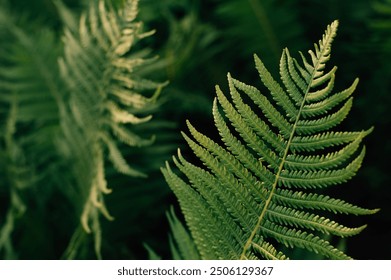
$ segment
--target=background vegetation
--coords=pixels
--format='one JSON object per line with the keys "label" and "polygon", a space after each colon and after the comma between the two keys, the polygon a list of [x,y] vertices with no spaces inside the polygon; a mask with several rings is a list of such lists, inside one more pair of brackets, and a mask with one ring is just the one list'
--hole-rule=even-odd
{"label": "background vegetation", "polygon": [[[171,258],[169,246],[169,227],[165,212],[176,202],[159,170],[180,145],[185,154],[186,148],[179,132],[185,129],[185,119],[191,120],[192,124],[206,132],[212,127],[211,109],[215,83],[225,87],[227,72],[246,83],[257,84],[257,79],[251,55],[257,53],[269,69],[276,74],[280,53],[287,46],[293,55],[299,50],[306,50],[312,47],[310,43],[319,39],[326,26],[335,19],[340,19],[340,27],[333,48],[332,64],[339,66],[336,88],[342,89],[351,84],[355,77],[360,77],[360,82],[355,94],[353,110],[344,125],[346,130],[360,130],[375,126],[374,132],[366,139],[367,155],[360,171],[349,183],[335,189],[339,197],[366,208],[381,208],[381,212],[372,216],[349,218],[360,220],[344,222],[360,224],[368,223],[369,227],[361,234],[349,240],[345,245],[348,254],[357,259],[390,259],[391,246],[388,240],[391,233],[391,197],[389,167],[391,144],[389,139],[391,82],[391,0],[351,0],[347,1],[325,0],[140,0],[139,19],[143,21],[145,30],[156,29],[156,34],[141,41],[137,48],[148,49],[159,56],[159,60],[144,70],[146,77],[158,81],[170,81],[159,97],[161,105],[154,113],[156,121],[149,126],[139,127],[139,133],[156,134],[156,144],[136,150],[123,147],[123,151],[129,163],[148,174],[148,179],[131,178],[106,170],[114,192],[106,197],[107,207],[116,220],[110,222],[101,217],[102,235],[102,255],[104,259],[148,259],[148,246],[164,258]],[[70,257],[67,247],[79,224],[72,205],[77,199],[77,194],[64,194],[60,184],[67,181],[66,165],[54,157],[44,135],[52,134],[50,123],[56,122],[50,104],[44,104],[40,121],[47,130],[39,139],[32,137],[35,127],[30,127],[28,111],[20,124],[9,123],[12,108],[0,92],[0,258],[55,259]],[[8,68],[7,55],[12,54],[27,70],[30,64],[20,43],[21,37],[8,35],[7,29],[10,19],[36,43],[48,66],[56,58],[50,56],[58,47],[60,53],[64,22],[53,0],[26,0],[8,1],[0,0],[1,8],[7,7],[9,14],[0,14],[0,91],[5,87]],[[86,235],[81,240],[75,258],[95,258],[92,236]],[[91,1],[63,0],[64,4],[75,14],[80,14]],[[9,159],[18,168],[9,172]],[[15,153],[13,158],[6,152],[10,145]],[[6,221],[11,213],[14,221],[12,225]],[[116,5],[122,5],[122,0],[111,0]],[[12,126],[18,129],[12,134]]]}

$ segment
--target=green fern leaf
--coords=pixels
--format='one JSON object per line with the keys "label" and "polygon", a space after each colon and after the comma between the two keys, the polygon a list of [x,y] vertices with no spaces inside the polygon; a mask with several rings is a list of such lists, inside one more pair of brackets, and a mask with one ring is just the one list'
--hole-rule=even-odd
{"label": "green fern leaf", "polygon": [[[301,54],[301,64],[291,56],[287,48],[283,51],[280,63],[280,73],[283,86],[274,79],[259,58],[255,55],[255,63],[262,82],[271,93],[271,97],[264,96],[260,90],[228,76],[229,89],[232,101],[228,99],[220,88],[216,87],[217,96],[213,106],[214,121],[223,142],[218,143],[199,132],[188,122],[188,126],[191,136],[183,134],[186,141],[197,157],[202,161],[204,169],[187,161],[179,151],[173,162],[187,179],[175,174],[168,163],[162,170],[166,180],[178,199],[198,251],[202,259],[285,259],[287,250],[277,244],[282,244],[289,248],[302,248],[332,259],[350,259],[347,255],[332,245],[324,236],[331,235],[346,237],[360,233],[367,226],[348,227],[333,220],[326,212],[362,215],[372,214],[378,211],[361,208],[344,201],[321,194],[319,190],[343,183],[352,178],[360,167],[366,150],[361,141],[372,131],[344,132],[331,130],[346,118],[352,105],[352,95],[358,83],[357,78],[348,89],[333,94],[336,67],[326,71],[326,63],[330,58],[331,46],[337,31],[338,21],[334,21],[327,29],[322,38],[309,53],[310,59]],[[220,105],[226,118],[221,114]]]}
{"label": "green fern leaf", "polygon": [[[0,117],[1,121],[0,136],[0,175],[2,179],[0,185],[1,193],[8,195],[4,216],[0,217],[0,253],[3,258],[11,259],[20,258],[25,251],[20,250],[20,245],[14,241],[15,237],[13,230],[22,227],[26,234],[31,231],[24,219],[29,219],[28,215],[34,215],[38,210],[30,205],[45,204],[49,197],[56,187],[56,180],[62,180],[57,172],[60,166],[53,139],[58,132],[58,111],[56,100],[60,93],[57,87],[56,61],[59,49],[59,45],[51,29],[41,27],[39,31],[32,36],[33,24],[15,15],[3,2],[0,6],[0,30],[2,41],[0,49],[0,59],[2,63],[0,67]],[[34,225],[35,229],[40,231],[39,226]],[[39,196],[31,195],[39,192]],[[35,244],[40,244],[38,240]],[[25,238],[21,236],[17,238]]]}
{"label": "green fern leaf", "polygon": [[[95,238],[95,251],[100,258],[101,231],[99,219],[100,213],[109,220],[113,219],[105,205],[104,197],[111,192],[105,174],[105,156],[107,152],[109,160],[118,172],[134,177],[146,177],[146,174],[131,167],[122,153],[120,145],[139,147],[151,145],[155,138],[144,139],[135,132],[132,127],[151,120],[151,111],[154,107],[162,85],[142,78],[136,71],[155,60],[145,57],[146,51],[137,51],[137,42],[154,32],[142,32],[142,23],[135,20],[138,12],[138,0],[129,0],[120,8],[115,8],[102,0],[92,2],[87,12],[81,15],[79,25],[75,24],[75,19],[59,1],[57,4],[66,26],[64,33],[64,54],[59,60],[61,77],[65,85],[64,108],[61,112],[61,117],[64,139],[60,140],[69,159],[73,164],[74,174],[82,197],[81,224],[86,233],[94,232]],[[73,253],[73,248],[66,250]]]}

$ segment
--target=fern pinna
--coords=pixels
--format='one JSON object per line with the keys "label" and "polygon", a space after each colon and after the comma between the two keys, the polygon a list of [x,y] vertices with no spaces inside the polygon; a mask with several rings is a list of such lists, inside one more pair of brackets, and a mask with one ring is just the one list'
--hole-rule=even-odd
{"label": "fern pinna", "polygon": [[[188,179],[189,183],[173,172],[169,164],[162,171],[168,183],[176,195],[202,259],[287,259],[285,253],[276,246],[280,243],[288,247],[309,250],[331,259],[346,259],[351,258],[327,241],[327,235],[345,237],[357,234],[366,227],[348,228],[328,218],[327,212],[361,215],[371,214],[377,211],[361,208],[339,199],[320,194],[318,190],[342,183],[352,178],[361,165],[365,151],[360,141],[372,130],[353,132],[340,132],[331,130],[347,116],[352,105],[352,95],[357,85],[357,78],[348,89],[333,94],[336,67],[325,72],[325,64],[330,58],[331,45],[336,34],[339,21],[334,21],[327,29],[323,37],[315,47],[315,51],[309,51],[311,61],[301,54],[302,64],[292,57],[287,48],[283,51],[280,63],[280,75],[284,87],[274,80],[260,59],[255,55],[255,64],[263,83],[271,93],[271,98],[267,98],[256,88],[241,82],[228,75],[228,83],[232,101],[228,100],[220,88],[216,87],[217,97],[213,105],[214,121],[224,145],[219,144],[199,132],[188,122],[190,132],[195,141],[183,133],[185,139],[195,154],[208,169],[201,168],[187,161],[179,151],[174,163]],[[260,109],[260,114],[245,102],[252,101]],[[221,114],[219,104],[223,109],[226,119]]]}

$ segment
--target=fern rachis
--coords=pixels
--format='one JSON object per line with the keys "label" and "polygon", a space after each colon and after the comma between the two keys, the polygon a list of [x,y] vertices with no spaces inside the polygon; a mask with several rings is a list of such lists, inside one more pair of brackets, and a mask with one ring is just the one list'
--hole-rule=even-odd
{"label": "fern rachis", "polygon": [[[225,148],[199,132],[188,122],[190,133],[194,140],[184,134],[185,139],[195,154],[208,169],[203,169],[190,163],[179,153],[173,162],[187,178],[187,182],[173,172],[169,164],[162,171],[168,183],[177,196],[189,228],[202,258],[209,259],[248,259],[259,258],[282,259],[287,257],[274,244],[280,243],[290,247],[300,247],[332,259],[350,258],[324,238],[324,234],[345,237],[357,234],[366,226],[351,228],[341,225],[327,217],[325,212],[344,213],[359,215],[374,213],[378,210],[368,210],[322,194],[318,190],[342,183],[352,178],[361,165],[366,150],[360,142],[371,130],[356,132],[339,132],[331,130],[347,116],[352,105],[352,95],[358,83],[357,79],[344,91],[333,93],[336,67],[325,73],[325,64],[330,59],[331,45],[336,34],[338,22],[334,21],[327,29],[325,34],[310,54],[310,62],[301,54],[302,64],[292,57],[287,49],[283,51],[280,63],[280,74],[283,86],[274,80],[260,59],[255,55],[255,63],[262,82],[270,92],[272,98],[265,97],[257,88],[245,84],[227,75],[232,103],[217,85],[213,111],[214,120]],[[227,124],[219,109],[220,104],[226,117],[232,124]],[[247,99],[256,105],[247,105]],[[261,113],[254,111],[256,106]]]}

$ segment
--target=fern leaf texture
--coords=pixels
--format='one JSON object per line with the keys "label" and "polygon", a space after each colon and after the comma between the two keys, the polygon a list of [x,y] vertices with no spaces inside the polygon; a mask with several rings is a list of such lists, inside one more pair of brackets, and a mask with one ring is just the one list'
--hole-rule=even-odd
{"label": "fern leaf texture", "polygon": [[361,141],[371,130],[348,132],[335,130],[348,114],[352,104],[352,95],[358,83],[358,78],[347,89],[337,92],[333,91],[337,67],[326,70],[326,64],[330,58],[331,46],[337,31],[338,21],[334,21],[327,28],[322,38],[309,53],[308,57],[300,53],[300,60],[293,59],[287,48],[283,50],[280,62],[280,72],[281,82],[275,81],[259,57],[255,56],[255,64],[262,82],[270,94],[266,95],[255,87],[239,81],[228,74],[229,99],[217,85],[213,111],[214,122],[222,141],[217,142],[198,131],[188,121],[189,135],[183,134],[189,146],[205,167],[200,167],[186,160],[180,151],[173,161],[180,173],[174,171],[168,162],[162,171],[169,185],[176,194],[198,251],[202,259],[287,259],[291,248],[300,248],[317,253],[329,259],[350,259],[347,255],[331,242],[329,236],[348,237],[360,233],[366,226],[348,227],[333,220],[334,214],[368,215],[378,211],[362,208],[324,194],[324,189],[344,183],[353,177],[361,166],[366,151]]}

